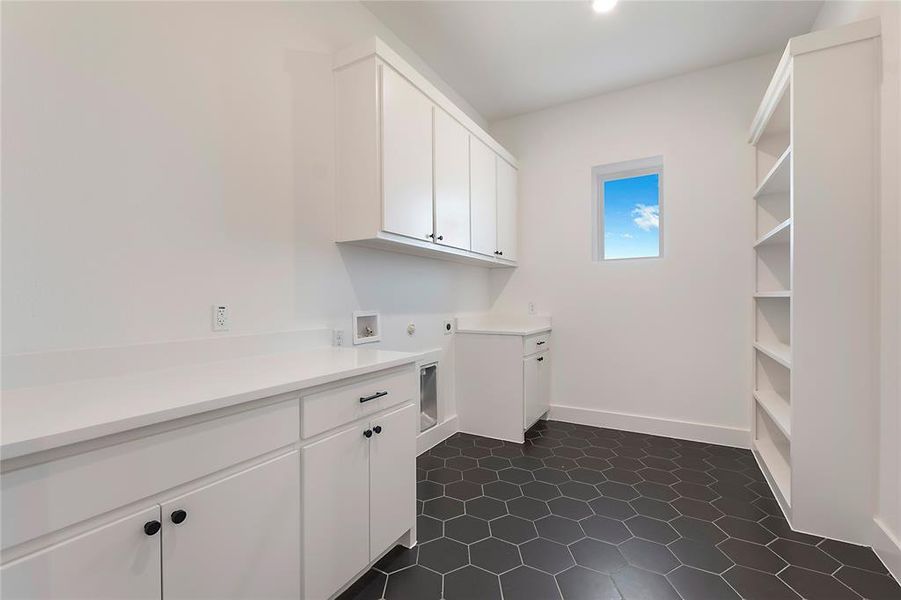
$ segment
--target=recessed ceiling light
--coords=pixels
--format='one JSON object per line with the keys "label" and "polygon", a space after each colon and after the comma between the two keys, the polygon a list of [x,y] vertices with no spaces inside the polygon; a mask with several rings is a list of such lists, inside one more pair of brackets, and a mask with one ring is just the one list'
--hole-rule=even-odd
{"label": "recessed ceiling light", "polygon": [[605,13],[611,11],[615,7],[619,0],[592,0],[592,7],[595,13]]}

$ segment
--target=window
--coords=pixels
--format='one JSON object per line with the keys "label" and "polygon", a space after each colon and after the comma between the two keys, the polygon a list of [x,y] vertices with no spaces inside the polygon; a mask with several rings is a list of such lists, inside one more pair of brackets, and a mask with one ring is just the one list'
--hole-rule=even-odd
{"label": "window", "polygon": [[592,210],[594,226],[594,260],[644,258],[654,258],[662,256],[661,213],[663,174],[661,156],[648,159],[619,163],[593,168],[593,179]]}

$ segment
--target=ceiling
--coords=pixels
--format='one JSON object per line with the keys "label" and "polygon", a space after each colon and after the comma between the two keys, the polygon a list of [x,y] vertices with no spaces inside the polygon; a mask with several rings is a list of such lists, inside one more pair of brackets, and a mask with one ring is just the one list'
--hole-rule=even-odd
{"label": "ceiling", "polygon": [[594,14],[589,1],[389,1],[364,1],[364,5],[414,51],[489,122],[549,106],[782,49],[789,37],[808,32],[823,2],[817,1],[656,1],[622,0],[610,14]]}

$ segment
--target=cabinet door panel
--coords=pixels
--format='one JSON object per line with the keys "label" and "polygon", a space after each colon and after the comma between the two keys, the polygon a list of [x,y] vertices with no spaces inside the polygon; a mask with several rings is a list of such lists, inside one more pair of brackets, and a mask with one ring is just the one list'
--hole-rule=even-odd
{"label": "cabinet door panel", "polygon": [[362,424],[352,426],[329,437],[301,449],[303,564],[304,598],[317,600],[329,597],[369,564],[369,456],[370,442],[362,433],[369,425]]}
{"label": "cabinet door panel", "polygon": [[536,419],[548,411],[550,406],[552,355],[550,351],[546,351],[540,355],[541,361],[538,361],[538,402]]}
{"label": "cabinet door panel", "polygon": [[423,240],[430,240],[433,231],[432,212],[432,102],[410,83],[387,66],[382,66],[382,157],[383,227],[386,231]]}
{"label": "cabinet door panel", "polygon": [[498,156],[496,160],[497,166],[497,242],[498,250],[503,253],[501,257],[512,261],[517,259],[518,232],[517,208],[518,204],[517,195],[517,170]]}
{"label": "cabinet door panel", "polygon": [[474,137],[470,137],[471,210],[471,247],[472,251],[491,256],[495,256],[497,245],[497,195],[495,154],[489,147]]}
{"label": "cabinet door panel", "polygon": [[381,428],[381,432],[372,436],[371,443],[370,474],[370,554],[373,558],[387,548],[405,532],[413,526],[416,511],[415,468],[418,411],[414,403],[383,416],[373,419],[372,426]]}
{"label": "cabinet door panel", "polygon": [[67,599],[98,599],[121,600],[128,599],[157,600],[161,599],[160,552],[160,534],[148,535],[144,532],[144,523],[160,519],[159,505],[153,507],[96,529],[6,565],[0,568],[0,596],[7,600],[26,599],[32,600]]}
{"label": "cabinet door panel", "polygon": [[540,413],[538,412],[540,405],[539,376],[539,364],[537,355],[523,359],[523,371],[524,385],[523,389],[524,399],[524,418],[523,425],[524,429],[529,428],[535,421]]}
{"label": "cabinet door panel", "polygon": [[443,111],[435,110],[435,226],[436,242],[440,244],[468,250],[470,245],[469,134],[465,128]]}
{"label": "cabinet door panel", "polygon": [[[300,470],[298,451],[288,454],[238,473],[162,504],[163,590],[166,600],[194,598],[238,598],[296,599],[300,594],[300,577],[299,486]],[[181,523],[174,523],[173,513],[183,510],[188,514]]]}

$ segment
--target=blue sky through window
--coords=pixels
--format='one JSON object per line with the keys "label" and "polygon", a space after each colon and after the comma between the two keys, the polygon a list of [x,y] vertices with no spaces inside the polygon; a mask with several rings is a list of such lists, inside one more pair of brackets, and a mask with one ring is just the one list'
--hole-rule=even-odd
{"label": "blue sky through window", "polygon": [[604,252],[604,259],[658,257],[660,252],[659,219],[659,175],[655,173],[633,177],[607,180],[603,182]]}

